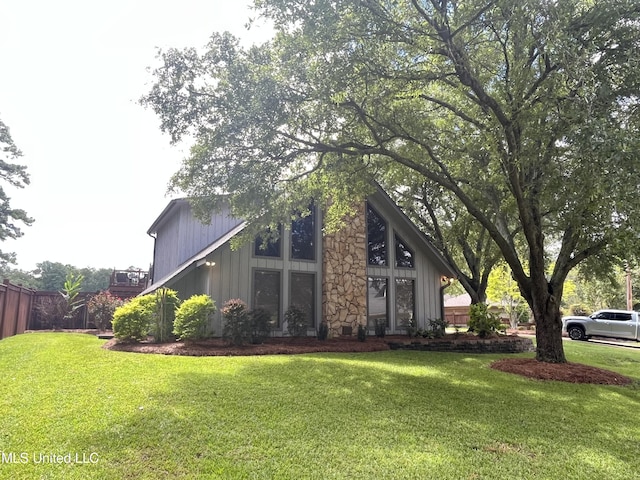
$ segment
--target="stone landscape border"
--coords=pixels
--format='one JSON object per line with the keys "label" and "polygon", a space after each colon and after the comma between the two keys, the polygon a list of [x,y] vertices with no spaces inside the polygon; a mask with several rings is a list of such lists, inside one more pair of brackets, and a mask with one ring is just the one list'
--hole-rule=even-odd
{"label": "stone landscape border", "polygon": [[532,339],[528,338],[508,335],[510,336],[500,336],[486,339],[468,336],[455,338],[447,337],[439,339],[419,339],[395,340],[387,342],[391,350],[407,350],[430,351],[462,353],[521,353],[534,352],[535,348]]}

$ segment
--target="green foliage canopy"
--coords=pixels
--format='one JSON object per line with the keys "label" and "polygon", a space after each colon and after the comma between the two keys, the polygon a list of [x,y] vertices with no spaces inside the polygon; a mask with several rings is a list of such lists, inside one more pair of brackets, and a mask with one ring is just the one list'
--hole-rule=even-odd
{"label": "green foliage canopy", "polygon": [[[506,0],[484,0],[387,2],[379,0],[256,0],[258,11],[274,22],[277,34],[273,42],[244,50],[230,34],[214,34],[204,53],[191,49],[161,52],[162,66],[155,71],[156,83],[142,101],[160,115],[161,127],[177,141],[189,134],[195,143],[171,184],[191,197],[203,212],[215,207],[218,194],[228,194],[235,216],[274,225],[308,202],[310,195],[330,204],[329,225],[366,192],[370,181],[394,166],[409,176],[420,176],[450,192],[489,234],[501,252],[534,316],[537,326],[537,359],[564,363],[559,306],[566,274],[588,258],[610,262],[637,249],[640,208],[636,193],[640,180],[639,156],[640,6],[633,0],[566,0],[561,2]],[[553,271],[547,278],[547,267],[553,263]],[[514,242],[513,231],[522,238]]]}
{"label": "green foliage canopy", "polygon": [[[22,188],[30,183],[29,175],[27,174],[25,166],[14,163],[22,154],[15,144],[8,128],[4,122],[0,118],[0,179],[13,187]],[[23,234],[17,221],[27,226],[32,224],[34,220],[28,216],[24,210],[11,207],[10,202],[10,198],[7,194],[4,188],[0,184],[0,242],[10,238],[14,239],[23,236]],[[0,251],[0,262],[6,266],[7,263],[15,263],[15,254]]]}

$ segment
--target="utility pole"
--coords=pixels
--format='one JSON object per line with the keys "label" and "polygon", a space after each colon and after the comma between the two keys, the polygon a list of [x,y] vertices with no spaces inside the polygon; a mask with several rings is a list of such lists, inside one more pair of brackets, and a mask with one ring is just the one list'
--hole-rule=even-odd
{"label": "utility pole", "polygon": [[627,310],[632,310],[633,308],[632,282],[631,276],[631,272],[628,262],[626,268],[626,298]]}

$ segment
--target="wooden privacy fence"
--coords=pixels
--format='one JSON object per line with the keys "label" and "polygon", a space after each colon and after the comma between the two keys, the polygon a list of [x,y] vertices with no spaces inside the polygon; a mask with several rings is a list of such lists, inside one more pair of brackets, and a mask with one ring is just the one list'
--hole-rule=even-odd
{"label": "wooden privacy fence", "polygon": [[32,308],[35,291],[21,286],[11,284],[8,280],[4,280],[0,285],[0,339],[22,333],[27,329]]}

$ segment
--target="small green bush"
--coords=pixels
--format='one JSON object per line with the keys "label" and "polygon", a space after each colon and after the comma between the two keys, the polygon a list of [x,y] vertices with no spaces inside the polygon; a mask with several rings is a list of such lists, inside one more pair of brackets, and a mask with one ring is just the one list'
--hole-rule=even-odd
{"label": "small green bush", "polygon": [[193,340],[203,338],[207,335],[207,326],[209,322],[210,315],[215,312],[215,303],[207,294],[194,295],[183,302],[175,312],[175,320],[173,323],[173,333],[178,340]]}
{"label": "small green bush", "polygon": [[224,319],[223,338],[235,345],[241,345],[250,340],[252,335],[251,320],[246,303],[239,299],[231,299],[226,302],[221,310],[222,315]]}
{"label": "small green bush", "polygon": [[263,343],[265,339],[269,337],[274,323],[271,317],[271,313],[265,309],[261,308],[257,308],[249,312],[249,318],[251,333],[251,342],[255,344]]}
{"label": "small green bush", "polygon": [[433,338],[439,338],[443,337],[446,333],[446,329],[450,323],[444,319],[430,319],[429,321],[430,329],[433,333]]}
{"label": "small green bush", "polygon": [[322,321],[319,326],[318,328],[317,335],[317,339],[323,341],[327,339],[328,338],[329,330],[329,326],[327,322],[326,321]]}
{"label": "small green bush", "polygon": [[306,316],[303,310],[293,304],[285,313],[285,320],[287,323],[287,329],[290,336],[297,337],[306,336],[307,330],[307,321]]}
{"label": "small green bush", "polygon": [[504,330],[505,328],[500,319],[496,314],[489,312],[487,304],[483,303],[470,305],[470,319],[468,323],[468,331],[476,333],[480,338],[485,338],[500,330]]}
{"label": "small green bush", "polygon": [[386,319],[379,319],[375,321],[375,333],[376,337],[380,338],[384,338],[386,333],[386,323],[387,325]]}
{"label": "small green bush", "polygon": [[140,297],[135,297],[115,310],[112,323],[113,332],[116,339],[127,342],[138,342],[145,339],[149,332],[154,310],[155,299],[153,294]]}
{"label": "small green bush", "polygon": [[367,334],[365,325],[359,324],[358,327],[357,333],[357,337],[358,341],[363,342],[365,342]]}
{"label": "small green bush", "polygon": [[[419,332],[415,318],[412,317],[405,321],[402,325],[406,332],[409,337],[414,337],[418,336]],[[376,330],[378,326],[378,320],[376,323]]]}
{"label": "small green bush", "polygon": [[176,311],[180,304],[180,300],[176,291],[166,288],[160,288],[153,295],[155,301],[153,307],[153,317],[151,331],[154,338],[154,342],[162,343],[170,340],[174,326]]}

